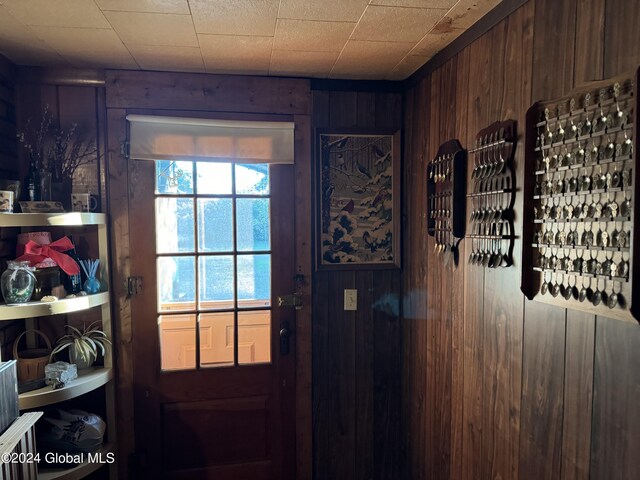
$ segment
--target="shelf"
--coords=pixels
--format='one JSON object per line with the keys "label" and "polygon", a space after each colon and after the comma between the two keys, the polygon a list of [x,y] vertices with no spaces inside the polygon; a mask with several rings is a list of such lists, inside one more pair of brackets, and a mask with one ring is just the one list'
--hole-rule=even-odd
{"label": "shelf", "polygon": [[513,144],[513,140],[502,139],[501,140],[495,141],[488,144],[484,144],[477,147],[468,151],[473,154],[490,148],[504,144],[514,145]]}
{"label": "shelf", "polygon": [[49,226],[73,226],[96,225],[106,225],[107,221],[107,216],[103,213],[92,213],[70,212],[68,213],[6,213],[0,214],[0,227],[26,227]]}
{"label": "shelf", "polygon": [[[596,102],[586,107],[584,106],[576,108],[574,110],[559,116],[550,116],[548,121],[544,120],[538,121],[535,125],[538,127],[544,127],[548,123],[550,124],[555,123],[559,120],[571,119],[571,117],[579,119],[581,115],[599,110],[601,108],[616,104],[616,98],[611,97],[602,102]],[[618,104],[622,105],[633,99],[633,91],[622,94],[617,97]]]}
{"label": "shelf", "polygon": [[578,271],[565,270],[559,269],[554,269],[538,267],[533,267],[533,271],[544,273],[559,273],[565,275],[575,276],[579,276],[587,278],[594,278],[608,280],[616,281],[624,283],[628,282],[628,277],[616,277],[608,275],[599,275],[587,273],[583,273]]}
{"label": "shelf", "polygon": [[571,165],[552,168],[548,170],[539,170],[535,171],[535,175],[540,176],[540,175],[551,174],[566,171],[572,170],[592,168],[596,166],[606,165],[616,163],[622,163],[633,160],[633,155],[627,155],[620,157],[614,157],[612,158],[599,160],[587,163],[584,162],[576,164]]}
{"label": "shelf", "polygon": [[538,146],[533,151],[538,152],[558,148],[566,145],[570,145],[578,142],[613,134],[622,131],[628,130],[632,131],[634,125],[631,123],[620,126],[589,133],[578,137],[571,136],[561,141],[550,143],[552,144],[546,144],[542,147]]}
{"label": "shelf", "polygon": [[606,217],[601,217],[586,218],[556,219],[534,219],[534,224],[546,224],[569,223],[589,223],[612,222],[627,222],[631,221],[631,217],[625,217],[621,216],[615,217]]}
{"label": "shelf", "polygon": [[467,194],[467,198],[482,197],[484,196],[495,195],[510,193],[514,192],[514,190],[509,188],[505,189],[502,189],[490,191]]}
{"label": "shelf", "polygon": [[20,410],[37,408],[68,400],[79,396],[94,390],[108,383],[113,377],[113,370],[109,368],[97,367],[80,371],[77,378],[62,388],[54,390],[50,385],[39,389],[24,393],[19,395],[19,406]]}
{"label": "shelf", "polygon": [[590,246],[582,245],[572,245],[566,244],[562,245],[558,244],[550,244],[540,243],[542,244],[533,243],[531,247],[540,249],[541,248],[576,250],[608,251],[617,252],[628,252],[630,251],[629,247],[614,247],[616,246],[603,247],[595,245]]}
{"label": "shelf", "polygon": [[63,299],[53,302],[30,302],[22,304],[0,304],[0,321],[44,316],[69,313],[79,311],[106,304],[109,302],[109,292],[102,292],[97,294],[83,296],[67,299]]}
{"label": "shelf", "polygon": [[483,235],[473,234],[471,235],[467,235],[466,238],[473,239],[480,239],[499,240],[503,240],[507,239],[511,240],[516,238],[518,238],[512,235]]}
{"label": "shelf", "polygon": [[[74,467],[65,469],[55,468],[41,468],[38,472],[38,480],[52,480],[56,479],[61,480],[79,480],[96,471],[109,463],[102,463],[96,462],[90,463],[86,461]],[[115,445],[107,443],[95,452],[91,452],[91,456],[101,454],[103,461],[107,461],[107,453],[114,453],[115,449]],[[87,458],[88,454],[84,452],[83,458]],[[43,465],[42,461],[39,465]]]}
{"label": "shelf", "polygon": [[604,189],[582,190],[574,192],[562,193],[544,194],[534,195],[533,200],[548,199],[563,197],[570,197],[583,196],[597,194],[602,194],[624,192],[626,191],[629,192],[631,191],[630,187],[613,187],[608,189]]}

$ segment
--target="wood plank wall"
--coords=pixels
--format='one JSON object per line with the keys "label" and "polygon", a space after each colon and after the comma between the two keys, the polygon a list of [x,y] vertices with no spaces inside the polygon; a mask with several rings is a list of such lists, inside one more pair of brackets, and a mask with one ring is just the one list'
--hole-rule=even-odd
{"label": "wood plank wall", "polygon": [[17,178],[17,143],[16,139],[15,90],[15,68],[13,64],[4,57],[0,55],[0,178],[8,178],[12,177]]}
{"label": "wood plank wall", "polygon": [[[401,332],[399,311],[400,307],[401,275],[400,270],[321,271],[314,274],[313,351],[313,396],[314,480],[334,480],[399,479],[400,452]],[[313,127],[318,128],[385,128],[400,129],[402,124],[402,94],[384,93],[329,91],[313,91]],[[358,311],[348,313],[343,310],[343,292],[346,288],[358,290]]]}
{"label": "wood plank wall", "polygon": [[[79,168],[74,177],[74,188],[87,188],[90,193],[100,195],[104,212],[106,204],[105,172],[106,125],[105,89],[96,72],[89,72],[69,70],[42,69],[19,67],[16,83],[17,123],[21,129],[30,118],[33,124],[39,125],[45,106],[49,109],[56,123],[66,130],[74,123],[78,123],[78,131],[95,140],[98,152],[95,160]],[[23,158],[23,153],[19,148],[20,165],[20,179],[26,176],[29,161]]]}
{"label": "wood plank wall", "polygon": [[[536,100],[558,97],[584,82],[615,76],[640,65],[640,31],[634,23],[640,16],[640,3],[621,0],[531,0],[405,93],[405,133],[404,196],[405,214],[403,289],[405,305],[403,324],[403,421],[406,479],[635,479],[640,471],[640,411],[635,404],[640,385],[640,326],[527,301],[519,291],[521,240],[516,241],[516,265],[508,270],[492,271],[467,265],[470,243],[462,241],[460,267],[444,266],[441,258],[433,254],[433,240],[425,236],[425,166],[443,141],[456,137],[468,148],[479,130],[496,120],[517,119],[521,135],[526,109]],[[516,152],[517,183],[522,185],[523,137]],[[516,232],[522,232],[522,195],[516,201]]]}

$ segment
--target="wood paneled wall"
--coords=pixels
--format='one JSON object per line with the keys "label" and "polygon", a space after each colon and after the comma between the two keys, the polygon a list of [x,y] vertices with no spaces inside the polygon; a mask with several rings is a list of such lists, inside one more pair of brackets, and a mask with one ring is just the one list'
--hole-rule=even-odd
{"label": "wood paneled wall", "polygon": [[[516,242],[514,267],[497,271],[468,266],[469,240],[461,242],[461,264],[444,266],[441,258],[433,253],[433,240],[425,234],[425,166],[443,141],[457,137],[468,149],[478,131],[496,120],[517,119],[521,136],[526,109],[535,101],[562,96],[579,84],[628,72],[640,63],[640,31],[634,23],[640,16],[640,3],[621,0],[531,0],[405,93],[405,205],[403,292],[405,300],[403,327],[403,426],[406,455],[405,479],[635,479],[640,469],[640,412],[635,404],[640,385],[640,326],[527,301],[520,292],[521,238]],[[516,153],[517,183],[521,186],[524,139],[522,135]],[[522,194],[516,198],[516,232],[522,233]]]}
{"label": "wood paneled wall", "polygon": [[[401,272],[397,270],[356,271],[347,269],[342,271],[319,271],[314,274],[313,310],[313,402],[314,480],[336,480],[399,479],[400,460],[401,328],[400,318]],[[365,128],[400,129],[402,124],[402,95],[398,93],[384,93],[329,91],[312,91],[314,128]],[[343,311],[343,290],[358,289],[358,311]]]}
{"label": "wood paneled wall", "polygon": [[4,57],[0,55],[0,178],[17,177],[17,152],[16,129],[15,100],[15,67],[11,62]]}
{"label": "wood paneled wall", "polygon": [[[17,123],[21,129],[30,118],[33,125],[38,125],[42,117],[44,108],[47,107],[55,122],[66,131],[74,123],[78,123],[78,129],[85,137],[94,139],[97,149],[96,158],[91,163],[80,167],[74,177],[74,188],[88,189],[90,193],[100,195],[102,208],[105,212],[106,202],[105,184],[106,174],[105,168],[106,136],[106,115],[104,82],[99,80],[96,73],[71,70],[35,69],[21,67],[16,83]],[[28,160],[23,158],[23,152],[19,149],[20,165],[20,179],[25,177],[28,167]]]}

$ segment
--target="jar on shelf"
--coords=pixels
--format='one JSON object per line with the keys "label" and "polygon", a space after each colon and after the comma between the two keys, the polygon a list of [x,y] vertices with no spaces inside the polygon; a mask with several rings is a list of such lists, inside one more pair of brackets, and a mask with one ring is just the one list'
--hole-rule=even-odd
{"label": "jar on shelf", "polygon": [[45,296],[52,295],[55,288],[61,285],[60,272],[59,267],[55,266],[53,267],[39,268],[35,269],[36,284],[33,296],[33,300],[40,300]]}
{"label": "jar on shelf", "polygon": [[31,300],[36,283],[36,278],[34,274],[34,268],[30,266],[30,261],[9,261],[7,270],[5,270],[0,278],[0,283],[2,294],[6,303],[25,303]]}

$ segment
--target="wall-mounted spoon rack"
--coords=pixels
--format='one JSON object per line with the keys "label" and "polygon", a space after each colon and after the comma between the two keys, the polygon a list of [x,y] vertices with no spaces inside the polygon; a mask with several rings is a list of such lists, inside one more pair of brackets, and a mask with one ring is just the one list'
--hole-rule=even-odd
{"label": "wall-mounted spoon rack", "polygon": [[513,167],[513,160],[517,138],[516,121],[509,120],[502,122],[497,122],[479,132],[476,137],[475,148],[470,151],[474,159],[474,166],[471,176],[473,183],[472,191],[467,195],[471,203],[471,211],[469,217],[472,232],[466,236],[471,239],[471,251],[468,262],[472,265],[490,268],[507,267],[513,264],[513,248],[515,239],[513,222],[514,218],[513,208],[515,200],[515,175]]}
{"label": "wall-mounted spoon rack", "polygon": [[439,254],[451,253],[457,265],[458,259],[458,245],[465,233],[465,212],[466,166],[466,152],[457,140],[450,140],[440,146],[436,156],[427,166],[427,204],[428,234],[435,238],[435,252]]}
{"label": "wall-mounted spoon rack", "polygon": [[632,285],[640,285],[640,271],[633,269],[639,246],[633,230],[640,217],[636,204],[639,179],[635,157],[639,132],[637,118],[638,101],[636,89],[639,74],[628,75],[587,85],[560,99],[534,104],[527,113],[526,140],[524,223],[522,291],[529,299],[624,320],[640,320],[640,289]]}

